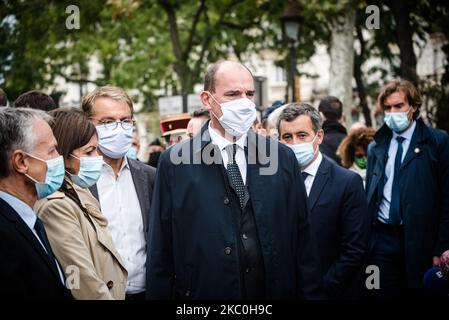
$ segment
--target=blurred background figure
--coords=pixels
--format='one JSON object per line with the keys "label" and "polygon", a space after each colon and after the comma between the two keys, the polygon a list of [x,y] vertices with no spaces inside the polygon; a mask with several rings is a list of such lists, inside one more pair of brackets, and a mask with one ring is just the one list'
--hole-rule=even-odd
{"label": "blurred background figure", "polygon": [[99,203],[87,188],[95,184],[100,177],[104,159],[97,153],[98,136],[94,125],[80,109],[58,109],[48,113],[55,118],[51,126],[57,142],[57,150],[64,158],[66,172],[63,184],[59,191],[37,202],[34,207],[44,224],[47,231],[48,237],[56,257],[68,275],[73,265],[79,269],[79,285],[72,289],[72,294],[76,299],[89,300],[104,300],[125,299],[127,272],[107,227],[108,223],[107,217],[101,213]]}
{"label": "blurred background figure", "polygon": [[208,110],[201,108],[203,109],[197,110],[196,110],[192,113],[191,118],[188,123],[186,133],[189,138],[191,138],[200,130],[204,123],[208,121],[210,119],[210,115]]}
{"label": "blurred background figure", "polygon": [[139,160],[138,158],[138,154],[140,150],[140,138],[138,133],[137,130],[134,129],[132,136],[132,142],[131,146],[126,155],[127,157],[135,160]]}
{"label": "blurred background figure", "polygon": [[348,136],[344,138],[337,150],[337,156],[341,158],[341,162],[344,167],[359,174],[362,178],[365,186],[366,176],[367,154],[368,146],[374,138],[375,130],[374,128],[366,128],[361,127],[361,128],[355,130],[351,129]]}
{"label": "blurred background figure", "polygon": [[0,107],[6,107],[8,104],[8,100],[7,95],[4,90],[0,88]]}
{"label": "blurred background figure", "polygon": [[162,144],[158,138],[156,138],[156,139],[152,141],[148,147],[148,160],[147,164],[155,168],[157,168],[158,163],[161,153],[165,151],[165,147]]}
{"label": "blurred background figure", "polygon": [[21,107],[25,107],[29,108],[42,110],[46,112],[53,110],[57,108],[56,104],[52,97],[40,91],[34,90],[21,94],[14,102],[14,107],[18,108]]}
{"label": "blurred background figure", "polygon": [[165,144],[167,148],[178,143],[187,138],[187,127],[191,117],[189,113],[182,113],[180,114],[161,116],[160,125],[162,136],[165,140]]}
{"label": "blurred background figure", "polygon": [[428,299],[449,299],[449,249],[440,256],[440,262],[439,266],[435,266],[431,268],[425,273],[423,281],[424,285],[425,292]]}
{"label": "blurred background figure", "polygon": [[345,120],[343,113],[343,106],[341,101],[337,98],[333,96],[327,96],[320,101],[318,109],[323,119],[324,140],[320,147],[321,152],[335,161],[339,164],[341,164],[341,160],[336,154],[338,147],[347,134],[347,130],[343,125]]}
{"label": "blurred background figure", "polygon": [[357,122],[353,123],[349,129],[349,133],[356,130],[361,128],[365,128],[367,127],[365,123],[361,122]]}
{"label": "blurred background figure", "polygon": [[260,131],[256,133],[261,134],[263,134],[268,137],[272,137],[276,140],[278,139],[277,126],[277,120],[281,112],[279,111],[275,111],[277,112],[273,115],[272,115],[274,111],[278,109],[282,106],[283,106],[283,102],[279,100],[276,100],[272,105],[265,110],[264,114],[261,119],[261,124],[264,131]]}

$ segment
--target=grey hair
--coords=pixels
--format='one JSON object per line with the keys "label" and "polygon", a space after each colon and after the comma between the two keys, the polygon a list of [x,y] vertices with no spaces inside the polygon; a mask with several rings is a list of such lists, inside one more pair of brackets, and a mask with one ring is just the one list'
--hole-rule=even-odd
{"label": "grey hair", "polygon": [[9,175],[9,157],[13,151],[19,149],[31,153],[35,148],[37,141],[37,136],[33,129],[34,122],[38,120],[43,120],[50,124],[51,124],[53,118],[43,111],[35,109],[25,108],[15,108],[8,107],[0,109],[0,178],[5,177]]}
{"label": "grey hair", "polygon": [[323,121],[317,109],[306,103],[291,103],[286,105],[279,116],[277,124],[277,128],[280,133],[280,124],[282,120],[289,122],[294,120],[301,115],[305,115],[310,117],[312,124],[313,129],[315,133],[319,131],[322,127]]}

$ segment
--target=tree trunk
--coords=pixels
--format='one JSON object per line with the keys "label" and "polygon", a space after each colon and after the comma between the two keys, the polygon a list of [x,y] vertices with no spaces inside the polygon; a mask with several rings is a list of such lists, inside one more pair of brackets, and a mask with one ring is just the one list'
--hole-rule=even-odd
{"label": "tree trunk", "polygon": [[357,33],[357,37],[359,41],[360,45],[360,54],[355,54],[354,59],[354,77],[356,82],[357,90],[363,115],[365,119],[365,123],[368,127],[372,127],[372,122],[370,110],[367,102],[366,95],[365,85],[364,83],[363,76],[361,68],[364,61],[365,47],[365,42],[359,25],[356,28]]}
{"label": "tree trunk", "polygon": [[399,46],[401,63],[400,68],[401,72],[400,76],[405,79],[409,80],[417,86],[419,81],[416,70],[417,61],[413,46],[413,32],[410,23],[410,10],[408,1],[401,1],[393,0],[388,3],[388,5],[392,11],[396,24],[397,45]]}
{"label": "tree trunk", "polygon": [[352,89],[352,82],[354,62],[354,37],[353,33],[355,24],[355,9],[347,8],[343,14],[334,18],[331,22],[331,26],[332,30],[330,52],[331,59],[329,89],[329,94],[340,99],[343,105],[343,110],[346,120],[346,125],[350,126],[352,122],[351,114],[351,110],[353,106]]}

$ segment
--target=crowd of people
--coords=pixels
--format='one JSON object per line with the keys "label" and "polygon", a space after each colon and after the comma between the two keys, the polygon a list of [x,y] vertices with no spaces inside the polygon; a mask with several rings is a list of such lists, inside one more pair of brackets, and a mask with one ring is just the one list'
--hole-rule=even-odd
{"label": "crowd of people", "polygon": [[407,80],[390,81],[380,91],[377,102],[385,116],[385,124],[377,130],[358,123],[346,130],[341,100],[331,96],[322,99],[317,109],[304,102],[275,103],[258,122],[254,100],[254,80],[251,71],[239,62],[219,61],[207,68],[200,98],[204,108],[190,115],[182,133],[164,146],[158,139],[150,144],[148,163],[139,160],[140,140],[136,130],[132,100],[122,88],[110,85],[97,88],[84,96],[78,108],[58,108],[50,96],[38,91],[26,92],[8,106],[5,92],[0,92],[0,157],[0,297],[11,299],[43,299],[60,300],[83,299],[139,300],[150,299],[258,300],[287,299],[335,300],[344,299],[379,300],[404,298],[449,297],[449,136],[425,124],[420,115],[422,99],[416,87]]}

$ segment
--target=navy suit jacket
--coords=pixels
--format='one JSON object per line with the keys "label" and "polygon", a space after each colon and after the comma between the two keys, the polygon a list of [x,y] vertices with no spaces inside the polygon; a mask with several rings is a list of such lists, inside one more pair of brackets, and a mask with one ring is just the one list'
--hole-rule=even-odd
{"label": "navy suit jacket", "polygon": [[362,179],[358,174],[340,166],[324,154],[316,175],[309,195],[310,216],[311,226],[318,244],[322,266],[322,273],[327,299],[356,298],[359,293],[362,269],[364,262],[368,239],[369,214]]}
{"label": "navy suit jacket", "polygon": [[[426,126],[422,120],[418,119],[408,150],[401,165],[399,183],[404,229],[406,273],[409,288],[423,288],[423,275],[432,265],[432,257],[441,255],[444,251],[449,249],[449,136],[435,129]],[[392,137],[392,131],[385,125],[378,130],[369,148],[366,187],[370,212],[374,222],[377,218],[379,205],[381,200],[379,189],[384,175],[388,154],[389,145]]]}
{"label": "navy suit jacket", "polygon": [[6,202],[0,198],[0,299],[37,300],[69,300],[73,299],[71,294],[62,283],[58,270],[50,260],[46,252],[36,237],[14,209]]}
{"label": "navy suit jacket", "polygon": [[[191,298],[196,299],[242,299],[242,283],[238,242],[241,236],[238,232],[233,209],[225,187],[226,171],[222,163],[220,150],[212,144],[206,123],[198,135],[169,149],[162,154],[159,162],[151,211],[147,266],[147,297],[151,299]],[[318,258],[308,221],[307,197],[297,161],[293,152],[287,147],[275,141],[255,134],[250,130],[248,134],[248,149],[257,151],[247,156],[247,187],[252,205],[265,268],[266,299],[279,299],[303,297],[313,299],[322,297]],[[264,160],[263,147],[270,151],[270,146],[274,146],[272,161],[277,161],[278,167],[274,174],[263,176],[259,170],[268,166]],[[196,163],[177,163],[181,156],[195,159]],[[218,163],[206,160],[205,153],[217,158]]]}

